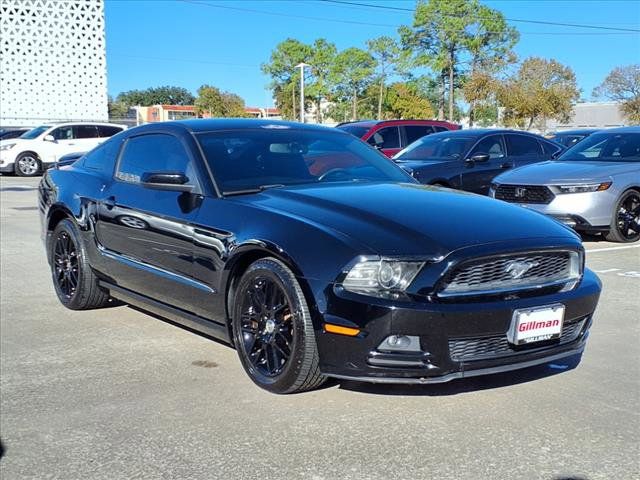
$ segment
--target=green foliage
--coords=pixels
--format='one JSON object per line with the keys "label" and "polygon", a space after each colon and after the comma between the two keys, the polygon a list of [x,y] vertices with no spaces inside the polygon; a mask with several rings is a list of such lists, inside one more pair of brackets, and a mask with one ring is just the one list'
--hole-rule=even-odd
{"label": "green foliage", "polygon": [[246,117],[245,106],[244,100],[238,95],[228,92],[223,92],[214,86],[204,85],[198,89],[198,96],[195,102],[195,108],[197,113],[201,115],[205,115],[209,117]]}
{"label": "green foliage", "polygon": [[401,59],[401,51],[396,41],[390,37],[386,36],[382,36],[368,41],[367,44],[369,52],[376,63],[376,71],[377,77],[376,81],[379,85],[378,94],[378,102],[376,114],[378,119],[382,119],[382,108],[385,85],[387,79],[391,72]]}
{"label": "green foliage", "polygon": [[417,87],[409,83],[396,82],[389,86],[386,101],[386,110],[388,118],[415,119],[433,118],[435,114],[433,107],[427,98],[421,95]]}
{"label": "green foliage", "polygon": [[601,85],[594,89],[593,95],[597,97],[603,97],[622,103],[622,110],[627,119],[634,123],[640,123],[640,64],[635,64],[616,68],[610,72]]}
{"label": "green foliage", "polygon": [[114,101],[114,100],[109,94],[108,99],[108,114],[109,118],[125,118],[127,115],[129,110],[129,106],[122,102],[118,101]]}
{"label": "green foliage", "polygon": [[352,107],[352,119],[356,119],[357,115],[357,104],[359,96],[371,82],[375,67],[375,62],[371,54],[363,50],[353,47],[351,47],[339,53],[335,58],[332,70],[329,76],[334,86],[334,94],[341,100],[350,99]]}
{"label": "green foliage", "polygon": [[194,97],[186,88],[171,86],[164,86],[160,87],[152,87],[145,90],[132,90],[120,93],[116,98],[116,102],[126,105],[127,107],[134,106],[169,105],[192,105],[194,101]]}
{"label": "green foliage", "polygon": [[525,60],[515,74],[499,87],[498,96],[501,105],[505,108],[504,119],[508,124],[529,129],[537,121],[545,122],[548,118],[556,118],[564,121],[570,116],[574,105],[579,97],[579,91],[576,85],[575,75],[571,68],[563,65],[554,60],[547,60],[542,58],[532,57]]}

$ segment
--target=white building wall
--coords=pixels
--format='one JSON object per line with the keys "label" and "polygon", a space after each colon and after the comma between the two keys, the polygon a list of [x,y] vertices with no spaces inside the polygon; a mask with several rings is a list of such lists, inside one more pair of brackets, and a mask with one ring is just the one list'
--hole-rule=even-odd
{"label": "white building wall", "polygon": [[104,18],[103,0],[0,0],[0,126],[33,126],[47,122],[73,120],[99,120],[104,121],[108,120]]}

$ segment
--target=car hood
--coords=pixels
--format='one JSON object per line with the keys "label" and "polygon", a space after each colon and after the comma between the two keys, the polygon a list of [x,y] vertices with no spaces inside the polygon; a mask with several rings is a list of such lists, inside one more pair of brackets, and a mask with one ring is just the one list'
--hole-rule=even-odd
{"label": "car hood", "polygon": [[0,140],[0,146],[2,146],[8,144],[23,144],[27,142],[31,142],[34,140],[32,139],[12,138],[13,139]]}
{"label": "car hood", "polygon": [[606,181],[609,177],[621,174],[636,172],[640,172],[640,164],[633,162],[609,162],[587,161],[548,161],[520,167],[502,174],[495,178],[495,183],[538,185],[550,185],[566,183],[584,183]]}
{"label": "car hood", "polygon": [[536,212],[478,195],[448,189],[416,184],[364,183],[360,184],[334,184],[317,186],[274,188],[252,195],[232,197],[234,201],[248,203],[255,207],[277,212],[321,227],[348,237],[358,248],[382,255],[422,255],[443,256],[460,248],[490,243],[518,241],[527,238],[540,238],[559,237],[575,244],[576,235],[566,227]]}

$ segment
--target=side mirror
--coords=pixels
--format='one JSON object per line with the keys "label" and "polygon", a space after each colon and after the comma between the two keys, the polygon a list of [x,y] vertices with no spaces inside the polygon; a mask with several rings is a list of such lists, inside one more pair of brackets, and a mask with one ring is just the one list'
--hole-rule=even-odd
{"label": "side mirror", "polygon": [[50,134],[46,135],[43,138],[44,141],[52,142],[56,142],[55,138]]}
{"label": "side mirror", "polygon": [[180,172],[145,172],[141,177],[141,185],[146,188],[182,192],[192,192],[194,188],[194,185],[188,184],[189,180],[185,174]]}
{"label": "side mirror", "polygon": [[478,153],[469,158],[466,159],[466,161],[472,163],[481,162],[485,162],[489,160],[490,158],[489,154],[482,153]]}

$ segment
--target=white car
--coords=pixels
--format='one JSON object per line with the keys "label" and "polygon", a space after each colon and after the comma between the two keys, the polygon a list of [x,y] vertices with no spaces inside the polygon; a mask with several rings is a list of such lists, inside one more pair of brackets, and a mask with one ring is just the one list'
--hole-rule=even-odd
{"label": "white car", "polygon": [[4,141],[0,141],[0,172],[7,173],[15,173],[20,176],[35,176],[54,163],[63,155],[79,151],[87,152],[106,139],[126,129],[127,126],[107,123],[90,123],[71,122],[38,126],[19,137]]}

